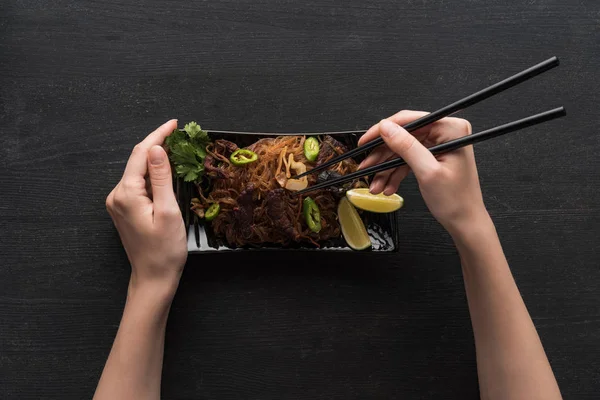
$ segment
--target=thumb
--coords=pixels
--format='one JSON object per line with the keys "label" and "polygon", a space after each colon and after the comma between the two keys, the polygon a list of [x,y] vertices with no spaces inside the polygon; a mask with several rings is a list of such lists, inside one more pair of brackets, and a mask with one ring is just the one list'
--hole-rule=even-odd
{"label": "thumb", "polygon": [[153,202],[155,207],[155,213],[161,213],[172,208],[179,210],[173,189],[171,169],[168,160],[167,154],[161,146],[155,145],[150,148],[148,155],[148,162],[149,176],[152,189]]}
{"label": "thumb", "polygon": [[417,178],[439,168],[439,163],[432,153],[426,148],[412,135],[399,125],[387,119],[383,119],[379,124],[380,135],[383,139],[388,147],[406,161],[415,174]]}

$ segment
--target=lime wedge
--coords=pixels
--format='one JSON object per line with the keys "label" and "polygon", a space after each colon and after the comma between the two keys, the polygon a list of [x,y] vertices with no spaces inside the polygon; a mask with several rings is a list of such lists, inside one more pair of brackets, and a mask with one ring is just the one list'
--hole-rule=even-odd
{"label": "lime wedge", "polygon": [[338,206],[338,216],[343,236],[349,246],[355,250],[363,250],[368,248],[372,245],[370,239],[363,222],[354,206],[344,197],[341,200]]}
{"label": "lime wedge", "polygon": [[404,201],[402,197],[396,194],[394,194],[387,196],[382,193],[375,195],[370,193],[368,188],[361,188],[357,189],[353,189],[346,192],[347,199],[356,207],[368,211],[378,213],[386,213],[393,212],[399,209],[403,206]]}

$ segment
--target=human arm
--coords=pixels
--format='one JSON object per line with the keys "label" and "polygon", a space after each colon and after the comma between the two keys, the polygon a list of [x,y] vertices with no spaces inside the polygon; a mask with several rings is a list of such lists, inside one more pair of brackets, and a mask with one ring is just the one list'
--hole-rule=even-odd
{"label": "human arm", "polygon": [[122,179],[108,197],[106,202],[107,208],[119,233],[132,268],[125,308],[117,334],[94,396],[95,400],[144,399],[159,399],[166,323],[171,303],[179,282],[187,256],[186,235],[179,208],[173,193],[171,171],[166,153],[160,146],[164,140],[176,127],[176,121],[172,120],[161,126],[135,147],[128,162]]}
{"label": "human arm", "polygon": [[486,400],[507,399],[561,399],[561,394],[535,328],[512,276],[493,224],[483,202],[472,146],[441,155],[437,159],[425,148],[471,133],[471,127],[467,121],[455,118],[446,118],[410,134],[399,126],[421,117],[426,113],[410,111],[403,111],[372,127],[361,139],[360,145],[381,135],[387,144],[373,151],[360,166],[364,168],[398,156],[404,158],[409,165],[376,175],[371,186],[371,192],[391,194],[396,191],[398,186],[411,170],[415,173],[421,193],[431,212],[451,235],[457,247],[461,260],[466,291],[475,339],[478,373],[481,398]]}
{"label": "human arm", "polygon": [[473,228],[453,235],[461,258],[464,280],[475,338],[481,399],[561,399],[560,392],[536,330],[514,280],[503,252],[493,224],[488,215],[482,215]]}

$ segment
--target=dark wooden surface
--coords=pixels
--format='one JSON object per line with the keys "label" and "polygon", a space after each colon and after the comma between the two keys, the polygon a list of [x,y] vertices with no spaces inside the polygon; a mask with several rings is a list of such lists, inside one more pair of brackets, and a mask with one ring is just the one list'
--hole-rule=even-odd
{"label": "dark wooden surface", "polygon": [[[476,151],[485,199],[495,221],[517,281],[537,327],[566,399],[597,399],[600,388],[600,139],[599,132],[600,6],[597,0],[467,1],[233,1],[118,1],[4,0],[0,5],[0,223],[0,399],[78,399],[91,397],[120,320],[129,268],[117,235],[104,209],[104,198],[119,178],[129,151],[138,140],[168,118],[195,119],[207,128],[245,130],[332,130],[366,126],[402,108],[433,109],[555,54],[562,58],[562,67],[464,112],[478,130],[564,104],[569,111],[568,118],[477,146]],[[352,254],[200,255],[189,260],[169,318],[163,380],[164,399],[225,399],[476,398],[478,391],[473,340],[458,259],[450,239],[427,212],[412,178],[399,189],[407,201],[400,220],[403,233],[400,252],[394,255]]]}

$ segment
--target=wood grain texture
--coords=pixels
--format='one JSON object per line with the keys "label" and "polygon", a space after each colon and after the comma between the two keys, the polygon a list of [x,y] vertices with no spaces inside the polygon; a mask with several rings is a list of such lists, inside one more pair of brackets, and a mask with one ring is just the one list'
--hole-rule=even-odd
{"label": "wood grain texture", "polygon": [[[563,104],[569,112],[568,118],[479,145],[476,152],[484,194],[518,283],[541,336],[565,398],[592,399],[600,392],[600,189],[599,81],[600,59],[600,4],[595,0],[499,1],[331,1],[317,0],[174,1],[4,0],[0,5],[0,224],[0,399],[90,399],[121,317],[129,269],[117,235],[104,209],[104,199],[121,174],[131,147],[166,118],[198,119],[205,128],[280,131],[353,129],[367,126],[400,109],[434,109],[553,55],[561,57],[561,67],[464,112],[477,131]],[[248,259],[236,254],[194,256],[189,260],[168,324],[163,387],[163,399],[225,399],[478,398],[474,347],[458,259],[450,238],[428,214],[412,177],[399,190],[407,201],[400,220],[403,236],[399,255],[357,255],[267,254]]]}

